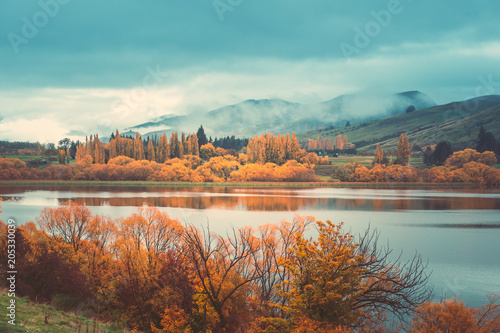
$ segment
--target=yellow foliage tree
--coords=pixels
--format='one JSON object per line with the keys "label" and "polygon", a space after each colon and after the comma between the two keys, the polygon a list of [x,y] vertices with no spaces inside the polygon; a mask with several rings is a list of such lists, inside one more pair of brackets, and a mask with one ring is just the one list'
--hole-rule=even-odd
{"label": "yellow foliage tree", "polygon": [[397,158],[395,162],[395,164],[399,164],[405,166],[409,164],[410,154],[410,147],[407,135],[405,134],[401,134],[399,138],[397,152]]}

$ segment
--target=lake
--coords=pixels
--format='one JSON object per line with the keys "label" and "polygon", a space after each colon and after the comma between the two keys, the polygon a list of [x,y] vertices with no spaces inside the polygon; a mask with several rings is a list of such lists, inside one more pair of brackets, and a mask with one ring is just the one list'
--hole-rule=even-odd
{"label": "lake", "polygon": [[67,200],[84,203],[95,213],[108,215],[115,218],[129,216],[139,205],[152,204],[185,223],[205,226],[209,221],[212,231],[223,233],[231,227],[252,226],[293,220],[295,214],[313,216],[320,220],[330,220],[334,222],[345,222],[344,229],[355,234],[362,233],[368,227],[375,228],[381,232],[380,241],[398,253],[403,250],[402,259],[410,259],[417,251],[428,263],[428,272],[432,272],[430,282],[435,288],[435,301],[456,296],[464,300],[468,306],[481,306],[487,302],[486,293],[500,294],[500,190],[461,188],[412,189],[390,188],[323,188],[218,187],[92,186],[61,186],[42,185],[38,186],[0,186],[0,195],[3,199],[1,219],[5,222],[10,217],[20,224],[35,220],[44,207],[55,207]]}

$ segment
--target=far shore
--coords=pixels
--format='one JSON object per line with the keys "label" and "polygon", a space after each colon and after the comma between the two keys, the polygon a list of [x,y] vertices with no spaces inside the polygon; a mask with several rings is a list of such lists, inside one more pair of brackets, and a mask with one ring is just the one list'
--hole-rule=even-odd
{"label": "far shore", "polygon": [[482,186],[472,183],[432,183],[416,182],[412,183],[398,182],[389,183],[373,182],[368,183],[366,182],[225,182],[215,183],[175,182],[136,181],[65,181],[43,180],[35,181],[31,180],[23,181],[15,180],[13,181],[0,181],[0,186],[82,186],[128,186],[167,187],[171,187],[175,186],[180,187],[263,187],[278,188],[309,187],[344,188],[427,188],[486,188]]}

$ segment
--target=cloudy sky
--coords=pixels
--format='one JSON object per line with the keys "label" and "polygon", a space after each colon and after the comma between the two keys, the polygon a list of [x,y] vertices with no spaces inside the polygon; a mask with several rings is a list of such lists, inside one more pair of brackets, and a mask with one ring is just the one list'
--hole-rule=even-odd
{"label": "cloudy sky", "polygon": [[320,0],[303,1],[293,0],[158,0],[140,1],[118,0],[3,0],[0,19],[0,140],[55,142],[64,137],[78,138],[91,133],[109,134],[115,127],[121,130],[166,114],[182,114],[202,112],[248,99],[279,98],[295,102],[312,103],[330,99],[342,94],[361,92],[390,93],[418,89],[441,103],[494,93],[500,94],[500,46],[499,1],[476,1],[380,0],[360,1]]}

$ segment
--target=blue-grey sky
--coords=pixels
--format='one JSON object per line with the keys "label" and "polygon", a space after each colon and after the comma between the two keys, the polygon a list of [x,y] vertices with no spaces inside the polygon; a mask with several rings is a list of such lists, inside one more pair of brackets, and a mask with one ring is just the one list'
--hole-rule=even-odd
{"label": "blue-grey sky", "polygon": [[319,0],[304,1],[288,0],[149,0],[145,1],[103,0],[3,0],[0,15],[0,116],[0,139],[52,142],[68,136],[75,139],[91,133],[109,134],[114,128],[123,129],[163,115],[202,112],[248,99],[280,98],[295,102],[312,103],[330,99],[342,94],[369,91],[373,93],[390,93],[418,89],[441,103],[500,92],[500,25],[498,21],[500,2],[494,1],[365,0],[361,1]]}

